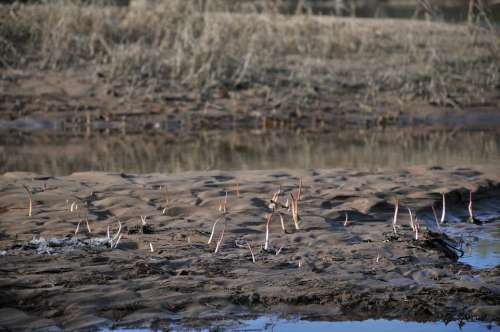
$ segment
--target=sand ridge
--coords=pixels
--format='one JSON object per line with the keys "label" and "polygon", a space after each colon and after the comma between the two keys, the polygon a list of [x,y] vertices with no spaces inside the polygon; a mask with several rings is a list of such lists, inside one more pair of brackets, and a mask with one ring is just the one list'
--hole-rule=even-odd
{"label": "sand ridge", "polygon": [[[437,231],[431,217],[430,206],[435,202],[438,209],[442,191],[447,194],[450,213],[458,220],[466,220],[466,204],[469,190],[473,191],[475,207],[490,206],[500,195],[498,170],[490,168],[422,168],[416,167],[398,171],[378,170],[367,171],[338,169],[326,170],[221,171],[138,175],[130,174],[87,172],[61,177],[48,177],[30,173],[7,173],[0,177],[0,248],[5,254],[0,257],[0,305],[2,312],[0,326],[17,329],[86,329],[100,324],[145,325],[174,320],[196,325],[219,319],[262,312],[301,313],[320,319],[370,318],[376,315],[398,319],[477,318],[498,321],[500,310],[500,267],[478,270],[457,262],[452,251],[425,230]],[[290,214],[284,216],[285,232],[276,216],[270,223],[269,250],[263,250],[269,201],[280,186],[286,197],[297,190],[299,179],[304,183],[300,203],[300,230],[295,230]],[[106,238],[108,225],[112,234],[117,232],[119,219],[123,226],[122,237],[116,248],[83,245],[73,248],[56,248],[52,254],[41,254],[29,244],[32,239],[74,239],[76,226],[81,223],[77,237],[82,243],[90,238]],[[224,222],[217,226],[211,245],[207,244],[214,221],[220,216],[219,207],[227,191],[228,195],[226,227],[218,253],[214,253]],[[405,206],[411,207],[422,221],[422,240],[414,241]],[[391,223],[396,197],[401,201],[398,236],[394,236]],[[22,185],[27,185],[33,193],[33,217],[27,217],[27,196]],[[141,232],[141,216],[145,218],[150,230]],[[88,218],[91,235],[81,220]],[[254,264],[248,244],[252,247],[256,260]],[[70,212],[73,202],[79,208]],[[350,221],[344,226],[346,212]]]}

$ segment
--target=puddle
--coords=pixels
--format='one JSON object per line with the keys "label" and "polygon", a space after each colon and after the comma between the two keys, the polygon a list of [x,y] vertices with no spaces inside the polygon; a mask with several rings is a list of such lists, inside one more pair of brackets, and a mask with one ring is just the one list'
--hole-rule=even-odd
{"label": "puddle", "polygon": [[[244,332],[271,331],[275,332],[282,331],[296,332],[309,331],[327,331],[346,332],[363,331],[378,332],[395,331],[416,332],[439,331],[451,332],[454,331],[470,332],[477,331],[499,331],[500,327],[494,323],[476,322],[460,322],[454,321],[446,323],[444,322],[409,322],[397,320],[373,319],[361,321],[339,321],[335,322],[321,321],[311,321],[296,319],[289,320],[276,318],[275,316],[266,316],[251,320],[242,320],[235,323],[230,322],[210,327],[204,328],[191,329],[180,326],[169,326],[169,331],[239,331]],[[155,331],[148,329],[103,329],[100,331],[123,331],[138,332]]]}
{"label": "puddle", "polygon": [[500,165],[500,131],[481,131],[461,130],[451,131],[420,128],[416,129],[391,128],[383,130],[347,129],[329,133],[308,133],[297,131],[209,131],[193,135],[163,132],[149,132],[141,135],[93,133],[89,136],[53,131],[30,133],[0,131],[0,173],[11,171],[28,171],[48,175],[65,175],[80,171],[102,171],[134,173],[171,173],[187,171],[222,170],[245,170],[291,168],[300,169],[344,167],[349,168],[400,168],[408,166],[442,166],[463,167],[477,165]]}
{"label": "puddle", "polygon": [[457,239],[461,239],[459,249],[463,250],[464,254],[459,260],[459,261],[470,265],[476,268],[489,268],[500,264],[500,221],[496,221],[481,225],[477,225],[464,223],[447,226],[443,228],[444,232]]}

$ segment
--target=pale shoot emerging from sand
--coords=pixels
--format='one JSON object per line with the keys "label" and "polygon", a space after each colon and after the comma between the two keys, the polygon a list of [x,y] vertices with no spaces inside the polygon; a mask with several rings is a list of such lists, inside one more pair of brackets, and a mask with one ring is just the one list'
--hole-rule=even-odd
{"label": "pale shoot emerging from sand", "polygon": [[88,232],[88,233],[92,233],[89,223],[88,219],[88,215],[85,219]]}
{"label": "pale shoot emerging from sand", "polygon": [[210,236],[207,244],[211,244],[215,231],[216,226],[218,222],[223,218],[221,217],[219,217],[214,223],[212,229],[211,234]]}
{"label": "pale shoot emerging from sand", "polygon": [[28,216],[31,217],[32,217],[32,209],[33,203],[31,190],[25,185],[23,185],[23,186],[27,193],[29,202],[28,207]]}
{"label": "pale shoot emerging from sand", "polygon": [[396,226],[397,224],[397,220],[399,208],[399,199],[396,199],[395,208],[394,216],[393,219],[393,223],[392,223],[394,235],[397,235],[397,230]]}
{"label": "pale shoot emerging from sand", "polygon": [[[122,235],[121,232],[122,225],[120,220],[118,218],[118,222],[119,226],[117,233],[110,239],[110,247],[115,249],[118,244],[119,240],[120,240]],[[109,226],[108,228],[108,237],[109,235]]]}
{"label": "pale shoot emerging from sand", "polygon": [[152,252],[154,252],[154,249],[152,244],[150,241],[149,245],[151,253]]}
{"label": "pale shoot emerging from sand", "polygon": [[207,243],[207,244],[211,244],[215,231],[217,223],[221,220],[224,220],[224,227],[225,229],[226,217],[228,212],[227,205],[227,201],[228,195],[226,191],[224,201],[220,201],[219,207],[218,211],[222,214],[216,220],[213,225],[212,228],[211,234]]}
{"label": "pale shoot emerging from sand", "polygon": [[216,247],[214,253],[217,253],[218,252],[223,241],[223,239],[225,231],[226,224],[224,222],[224,225],[221,233],[217,242]]}
{"label": "pale shoot emerging from sand", "polygon": [[256,261],[254,253],[252,248],[250,244],[250,243],[247,242],[247,245],[249,250],[251,254],[253,263],[256,263]]}
{"label": "pale shoot emerging from sand", "polygon": [[415,218],[415,222],[414,225],[415,229],[414,230],[415,236],[415,240],[418,240],[419,238],[419,232],[420,226],[418,222],[417,218]]}
{"label": "pale shoot emerging from sand", "polygon": [[473,223],[475,219],[473,214],[472,199],[472,191],[470,191],[469,194],[469,202],[468,206],[469,218],[469,222]]}
{"label": "pale shoot emerging from sand", "polygon": [[446,194],[442,193],[442,212],[440,222],[442,225],[445,221],[446,215],[446,208],[445,195]]}
{"label": "pale shoot emerging from sand", "polygon": [[119,236],[116,242],[117,243],[115,243],[113,248],[117,248],[118,245],[122,237],[122,234],[119,234]]}
{"label": "pale shoot emerging from sand", "polygon": [[410,219],[410,227],[411,227],[413,232],[415,232],[415,226],[413,218],[412,212],[410,208],[407,208],[409,213]]}
{"label": "pale shoot emerging from sand", "polygon": [[269,213],[267,216],[266,231],[265,239],[264,250],[268,250],[269,248],[269,226],[273,216],[273,213]]}
{"label": "pale shoot emerging from sand", "polygon": [[282,229],[285,233],[286,230],[285,229],[284,219],[282,213],[279,213],[280,220]]}
{"label": "pale shoot emerging from sand", "polygon": [[70,212],[76,212],[78,210],[78,206],[76,202],[77,201],[73,201],[70,207]]}
{"label": "pale shoot emerging from sand", "polygon": [[290,193],[291,203],[291,208],[292,218],[294,222],[295,228],[297,230],[301,229],[300,228],[299,224],[300,218],[299,214],[298,201],[298,194],[296,198],[293,194],[294,193]]}
{"label": "pale shoot emerging from sand", "polygon": [[344,227],[348,225],[349,221],[348,218],[348,214],[349,213],[345,212],[345,220],[343,226],[344,224]]}
{"label": "pale shoot emerging from sand", "polygon": [[81,219],[77,224],[74,234],[75,236],[76,237],[79,231],[79,226],[80,228]]}

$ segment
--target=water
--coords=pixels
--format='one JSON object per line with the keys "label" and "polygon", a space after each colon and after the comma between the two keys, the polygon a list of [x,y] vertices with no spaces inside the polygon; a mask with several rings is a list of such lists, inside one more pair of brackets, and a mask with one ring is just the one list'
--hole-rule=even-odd
{"label": "water", "polygon": [[[313,331],[318,331],[355,332],[362,331],[379,332],[394,331],[417,332],[443,331],[445,332],[460,331],[464,332],[483,331],[499,331],[500,327],[494,323],[476,322],[459,322],[455,321],[447,323],[441,322],[409,322],[397,320],[387,320],[381,319],[375,320],[327,322],[329,321],[313,321],[294,319],[281,319],[274,316],[263,316],[255,319],[232,322],[227,322],[221,326],[217,325],[218,331],[271,331],[275,332],[284,331],[292,332]],[[153,331],[148,329],[114,329],[112,330],[104,329],[100,331],[122,331],[139,332]],[[190,331],[189,327],[175,326],[169,327],[169,331]],[[217,329],[202,328],[194,331],[212,331]]]}
{"label": "water", "polygon": [[342,167],[347,168],[401,168],[414,165],[460,167],[478,165],[500,165],[500,131],[412,129],[393,128],[384,130],[364,129],[343,130],[326,133],[308,133],[297,131],[207,131],[194,134],[184,134],[152,131],[141,135],[128,134],[124,135],[94,132],[87,136],[56,131],[27,132],[0,132],[0,173],[8,171],[30,171],[46,175],[66,175],[78,171],[107,171],[133,173],[171,173],[195,170],[243,170],[292,168],[301,169]]}
{"label": "water", "polygon": [[462,238],[462,243],[460,247],[464,252],[464,255],[459,260],[459,261],[470,265],[476,268],[490,268],[500,264],[500,221],[494,222],[482,225],[476,225],[464,223],[457,224],[450,226],[444,228],[444,231],[455,238]]}

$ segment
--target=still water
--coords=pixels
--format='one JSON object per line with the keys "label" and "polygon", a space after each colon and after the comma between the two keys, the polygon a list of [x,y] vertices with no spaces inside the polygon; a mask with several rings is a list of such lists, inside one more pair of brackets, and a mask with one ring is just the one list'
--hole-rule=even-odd
{"label": "still water", "polygon": [[500,131],[461,130],[407,129],[394,128],[385,130],[369,129],[344,130],[325,133],[310,133],[298,131],[207,131],[191,134],[160,132],[153,131],[140,134],[110,134],[94,132],[89,135],[63,133],[58,131],[34,132],[0,132],[0,173],[11,171],[29,171],[47,175],[64,175],[79,171],[107,171],[133,173],[171,173],[194,170],[242,170],[292,168],[300,169],[341,167],[346,168],[399,168],[418,165],[427,166],[446,166],[459,167],[475,165],[500,165]]}
{"label": "still water", "polygon": [[[401,331],[410,332],[423,332],[438,331],[451,332],[499,331],[500,327],[494,323],[474,322],[459,322],[455,321],[446,323],[444,322],[417,322],[394,320],[386,320],[382,319],[376,320],[352,321],[326,322],[328,321],[311,321],[295,319],[281,319],[274,316],[264,316],[251,320],[244,320],[236,322],[230,322],[212,329],[206,328],[196,329],[193,331],[256,331],[271,331],[275,332],[284,331],[298,332],[307,331],[325,331],[348,332],[368,331],[373,332]],[[128,331],[132,332],[147,331],[153,331],[149,329],[116,329],[112,330],[104,329],[100,331]],[[191,329],[180,326],[169,326],[169,331],[191,331]]]}

